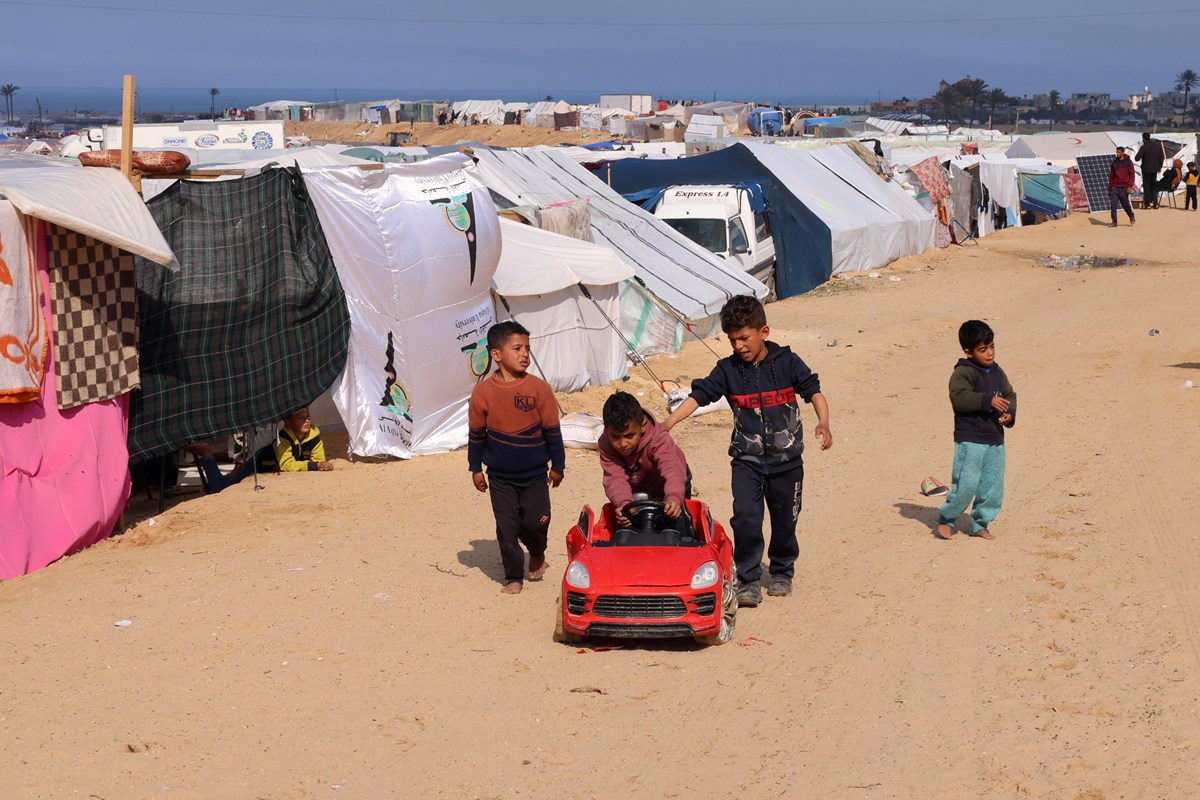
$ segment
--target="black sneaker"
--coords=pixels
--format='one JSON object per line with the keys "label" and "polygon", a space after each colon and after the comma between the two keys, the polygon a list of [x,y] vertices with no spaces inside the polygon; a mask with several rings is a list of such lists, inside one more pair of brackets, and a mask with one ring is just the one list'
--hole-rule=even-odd
{"label": "black sneaker", "polygon": [[782,575],[773,575],[768,583],[767,595],[780,597],[790,595],[792,591],[792,578]]}
{"label": "black sneaker", "polygon": [[762,601],[762,597],[760,585],[759,581],[755,581],[741,584],[737,594],[737,598],[739,607],[757,607]]}

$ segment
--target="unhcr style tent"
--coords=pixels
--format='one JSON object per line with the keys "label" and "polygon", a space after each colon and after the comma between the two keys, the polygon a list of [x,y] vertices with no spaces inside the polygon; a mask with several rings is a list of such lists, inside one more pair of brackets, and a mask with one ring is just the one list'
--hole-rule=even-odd
{"label": "unhcr style tent", "polygon": [[495,317],[489,288],[502,249],[499,222],[491,198],[469,158],[456,153],[413,164],[384,164],[381,169],[365,170],[354,167],[330,167],[304,172],[304,184],[311,196],[346,296],[352,324],[346,368],[333,384],[332,396],[350,437],[350,449],[355,455],[408,457],[450,451],[467,443],[467,400],[476,382],[488,374],[490,363],[485,336]]}
{"label": "unhcr style tent", "polygon": [[775,291],[780,299],[806,292],[841,272],[875,269],[901,257],[919,254],[934,243],[934,219],[900,187],[884,181],[845,145],[810,151],[750,142],[677,161],[622,161],[611,164],[612,186],[627,195],[673,185],[758,183],[761,187],[776,247]]}
{"label": "unhcr style tent", "polygon": [[503,251],[491,285],[497,297],[496,320],[513,319],[531,331],[531,347],[536,361],[531,369],[548,381],[556,391],[570,392],[620,379],[627,374],[626,348],[615,327],[620,314],[620,284],[634,276],[634,270],[621,260],[612,249],[542,230],[501,217]]}

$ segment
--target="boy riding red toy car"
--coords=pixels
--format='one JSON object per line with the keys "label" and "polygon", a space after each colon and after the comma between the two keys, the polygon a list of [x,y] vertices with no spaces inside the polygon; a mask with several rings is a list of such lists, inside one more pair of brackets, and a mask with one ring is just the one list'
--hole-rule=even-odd
{"label": "boy riding red toy car", "polygon": [[576,642],[583,636],[642,638],[692,637],[704,644],[723,644],[732,639],[736,622],[737,602],[732,563],[732,545],[721,526],[715,523],[705,503],[688,499],[679,520],[666,519],[663,503],[637,498],[622,509],[630,527],[619,527],[612,504],[606,504],[598,517],[590,506],[585,506],[576,525],[567,533],[568,566],[563,579],[555,633],[556,641]]}

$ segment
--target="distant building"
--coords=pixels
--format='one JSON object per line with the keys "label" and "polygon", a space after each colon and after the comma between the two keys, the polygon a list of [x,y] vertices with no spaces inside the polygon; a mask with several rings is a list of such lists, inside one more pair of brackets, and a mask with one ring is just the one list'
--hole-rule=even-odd
{"label": "distant building", "polygon": [[[1184,106],[1185,94],[1182,90],[1172,90],[1161,93],[1155,100],[1160,101],[1164,104],[1181,110]],[[1192,106],[1197,105],[1197,90],[1192,90],[1187,97],[1187,105]]]}
{"label": "distant building", "polygon": [[1153,95],[1148,87],[1144,87],[1143,92],[1129,95],[1130,108],[1135,111],[1141,109],[1142,106],[1150,103],[1153,99]]}
{"label": "distant building", "polygon": [[1102,108],[1108,108],[1112,102],[1111,94],[1106,92],[1073,92],[1064,104],[1065,108],[1073,113],[1087,109]]}

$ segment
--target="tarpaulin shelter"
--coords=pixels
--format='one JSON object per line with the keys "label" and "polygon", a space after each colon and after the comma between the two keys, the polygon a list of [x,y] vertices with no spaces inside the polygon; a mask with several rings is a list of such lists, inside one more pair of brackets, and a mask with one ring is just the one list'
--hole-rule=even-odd
{"label": "tarpaulin shelter", "polygon": [[311,195],[349,303],[352,328],[348,358],[332,389],[333,400],[350,436],[350,451],[358,455],[407,457],[450,451],[467,443],[467,401],[474,384],[490,372],[485,333],[495,320],[490,287],[502,247],[498,218],[491,197],[469,157],[455,153],[412,164],[385,163],[381,169],[363,170],[352,167],[331,167],[306,171],[303,182]]}
{"label": "tarpaulin shelter", "polygon": [[173,451],[185,443],[258,427],[276,427],[279,420],[324,392],[342,369],[346,360],[349,320],[345,297],[311,199],[296,169],[272,169],[252,177],[228,181],[178,181],[146,204],[180,261],[180,271],[175,275],[144,259],[138,262],[137,281],[142,389],[130,406],[129,456],[136,462]]}
{"label": "tarpaulin shelter", "polygon": [[723,118],[717,115],[693,114],[686,129],[684,138],[685,142],[698,141],[721,138],[726,138],[727,132]]}
{"label": "tarpaulin shelter", "polygon": [[[76,162],[14,156],[0,158],[0,246],[3,250],[7,280],[0,282],[0,333],[6,333],[13,319],[10,301],[19,296],[28,317],[5,350],[10,356],[17,350],[26,355],[30,374],[35,378],[33,394],[13,395],[0,385],[0,395],[13,402],[0,402],[0,581],[17,577],[107,537],[116,525],[130,492],[127,440],[129,382],[111,378],[136,379],[136,349],[125,331],[137,335],[132,298],[133,251],[152,259],[164,267],[177,268],[176,258],[128,181],[116,171],[82,167]],[[92,398],[64,410],[62,389],[73,384]],[[92,292],[83,284],[93,275],[116,291]],[[16,229],[2,220],[17,221]]]}
{"label": "tarpaulin shelter", "polygon": [[811,151],[781,148],[761,143],[747,143],[676,161],[622,161],[611,164],[613,187],[626,194],[672,185],[693,184],[726,184],[754,181],[762,186],[776,248],[776,293],[781,299],[810,290],[836,273],[876,268],[902,256],[918,254],[933,243],[934,224],[930,215],[899,187],[883,181],[846,147],[840,146]]}
{"label": "tarpaulin shelter", "polygon": [[497,297],[497,320],[514,319],[531,331],[531,346],[536,360],[531,369],[547,380],[556,391],[574,392],[590,385],[602,385],[627,375],[626,347],[614,327],[620,316],[619,287],[635,273],[612,249],[501,218],[500,225],[503,236],[503,251],[491,285]]}
{"label": "tarpaulin shelter", "polygon": [[679,316],[697,323],[718,313],[730,297],[744,294],[765,297],[766,287],[690,241],[653,216],[632,204],[565,154],[554,148],[539,147],[520,150],[475,149],[481,174],[488,187],[514,205],[544,205],[586,198],[590,203],[594,242],[609,247],[642,278],[651,293]]}

